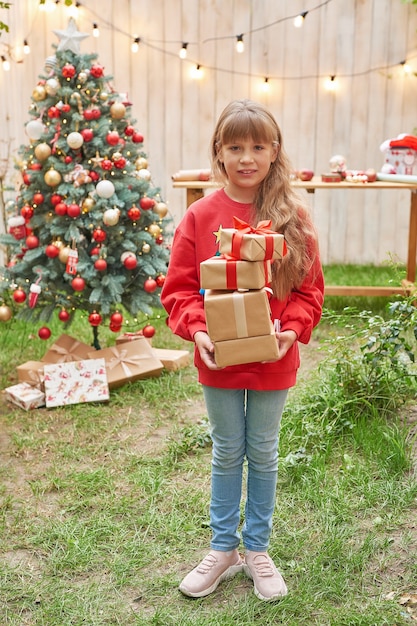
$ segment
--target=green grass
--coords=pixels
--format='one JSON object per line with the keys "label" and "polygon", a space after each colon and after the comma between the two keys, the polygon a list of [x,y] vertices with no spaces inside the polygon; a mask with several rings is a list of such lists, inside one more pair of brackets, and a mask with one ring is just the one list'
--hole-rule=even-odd
{"label": "green grass", "polygon": [[[417,498],[415,443],[415,422],[405,420],[407,406],[388,376],[378,381],[378,393],[384,395],[386,386],[395,403],[381,400],[377,411],[369,393],[367,405],[362,402],[360,380],[349,393],[349,407],[337,376],[339,371],[351,385],[350,371],[331,364],[314,367],[290,393],[281,431],[279,481],[270,552],[287,581],[290,593],[280,603],[264,604],[254,596],[252,583],[242,574],[222,584],[212,596],[199,600],[186,599],[176,589],[182,577],[205,553],[209,545],[210,450],[203,399],[193,366],[133,383],[112,391],[109,403],[77,405],[26,412],[0,399],[0,623],[9,626],[110,626],[229,626],[233,624],[303,626],[410,626],[413,608],[399,602],[408,593],[417,593],[417,567],[415,558]],[[47,343],[39,340],[32,326],[14,319],[0,327],[0,353],[3,387],[15,381],[15,366],[25,360],[40,358],[50,343],[62,332],[62,324],[52,323],[53,337]],[[335,336],[350,332],[337,316],[331,326],[327,319],[315,331],[314,340],[324,352],[335,347]],[[153,343],[160,347],[191,347],[169,333],[162,317],[152,321],[158,330]],[[68,333],[88,342],[93,338],[87,324],[76,321]],[[114,342],[114,335],[103,328],[99,333],[102,344]],[[358,278],[354,270],[345,270],[340,282]],[[340,311],[352,302],[342,297],[337,304]],[[371,303],[377,316],[386,307]]]}

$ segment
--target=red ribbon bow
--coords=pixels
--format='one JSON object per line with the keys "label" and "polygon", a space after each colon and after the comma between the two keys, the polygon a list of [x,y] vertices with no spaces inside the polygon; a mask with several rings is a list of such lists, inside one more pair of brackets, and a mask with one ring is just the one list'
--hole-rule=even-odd
{"label": "red ribbon bow", "polygon": [[[262,220],[254,227],[235,216],[233,217],[234,227],[238,232],[233,235],[232,242],[232,246],[231,253],[233,257],[239,259],[240,257],[240,250],[244,233],[245,234],[259,234],[265,236],[265,259],[271,259],[274,252],[274,239],[272,235],[277,235],[276,231],[271,230],[271,220]],[[283,255],[286,255],[286,246],[284,240],[283,249]]]}

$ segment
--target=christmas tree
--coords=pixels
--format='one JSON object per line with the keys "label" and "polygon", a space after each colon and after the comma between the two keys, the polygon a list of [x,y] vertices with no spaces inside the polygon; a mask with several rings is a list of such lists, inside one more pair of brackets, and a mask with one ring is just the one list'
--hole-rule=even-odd
{"label": "christmas tree", "polygon": [[116,92],[94,54],[79,54],[80,41],[88,36],[79,32],[72,18],[65,31],[54,31],[60,39],[54,54],[46,60],[44,72],[33,90],[29,112],[32,119],[25,126],[30,143],[19,150],[22,182],[8,222],[8,232],[0,241],[8,246],[10,262],[1,270],[0,293],[3,297],[2,309],[17,308],[17,317],[47,322],[56,312],[63,323],[70,323],[77,310],[86,313],[97,341],[97,327],[107,321],[114,332],[121,330],[124,309],[135,317],[139,311],[148,316],[160,305],[159,292],[164,280],[169,254],[166,238],[168,234],[167,206],[162,200],[158,188],[153,185],[143,144],[144,138],[136,128],[129,111],[131,106],[126,97]]}

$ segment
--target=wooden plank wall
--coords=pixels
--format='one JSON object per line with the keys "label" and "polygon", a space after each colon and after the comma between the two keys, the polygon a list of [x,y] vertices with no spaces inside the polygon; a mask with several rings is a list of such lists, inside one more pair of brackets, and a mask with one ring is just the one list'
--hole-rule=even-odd
{"label": "wooden plank wall", "polygon": [[[406,59],[417,73],[417,12],[414,6],[395,0],[248,0],[82,0],[77,19],[78,30],[91,34],[93,22],[98,22],[100,37],[83,40],[80,52],[96,52],[117,91],[128,93],[137,127],[144,134],[150,169],[176,223],[185,211],[185,191],[172,189],[171,175],[179,169],[208,167],[208,145],[217,116],[230,99],[248,97],[265,102],[276,116],[283,131],[285,146],[295,168],[311,167],[318,175],[328,170],[328,161],[333,154],[345,154],[349,168],[380,168],[384,159],[378,147],[384,140],[403,132],[412,133],[417,125],[416,101],[417,76],[405,76],[400,62]],[[323,191],[308,197],[319,232],[323,262],[383,263],[392,256],[405,262],[408,227],[409,192]],[[47,57],[54,53],[53,45],[59,41],[53,31],[67,28],[68,10],[60,0],[52,13],[40,12],[38,0],[18,0],[7,10],[0,10],[0,17],[11,29],[0,36],[0,54],[12,57],[10,73],[0,68],[0,158],[4,158],[8,141],[15,153],[20,144],[28,142],[24,130],[32,91]],[[324,79],[335,74],[338,88],[333,94],[324,89]],[[303,11],[309,11],[302,28],[296,29],[291,18]],[[236,35],[244,33],[245,50],[241,55],[235,52]],[[198,62],[205,72],[201,80],[193,80],[189,74]],[[188,59],[181,61],[177,55],[182,42],[188,42]],[[141,37],[139,53],[133,54],[130,48],[134,35]],[[31,54],[25,57],[19,50],[25,38],[30,42]],[[264,77],[269,77],[270,92],[263,91]],[[7,182],[17,179],[12,168]]]}

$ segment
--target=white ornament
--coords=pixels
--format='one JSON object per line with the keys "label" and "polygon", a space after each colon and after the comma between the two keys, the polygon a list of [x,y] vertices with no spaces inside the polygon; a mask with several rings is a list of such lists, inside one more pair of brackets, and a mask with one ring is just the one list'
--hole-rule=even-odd
{"label": "white ornament", "polygon": [[114,194],[115,190],[114,186],[112,182],[107,180],[101,180],[96,186],[96,191],[98,195],[102,198],[109,198]]}
{"label": "white ornament", "polygon": [[83,136],[79,133],[75,131],[69,134],[67,138],[67,143],[69,147],[73,149],[77,149],[81,147],[83,145],[84,141]]}
{"label": "white ornament", "polygon": [[151,174],[149,170],[144,168],[137,171],[137,177],[144,180],[149,181],[151,178]]}
{"label": "white ornament", "polygon": [[112,209],[108,209],[104,212],[103,216],[103,220],[104,224],[108,226],[112,226],[116,225],[119,221],[120,215],[120,210],[116,208]]}
{"label": "white ornament", "polygon": [[75,53],[75,54],[79,54],[80,50],[80,42],[90,35],[82,33],[77,30],[76,21],[71,17],[66,31],[58,30],[53,31],[58,37],[60,41],[57,48],[58,51],[65,50],[69,50]]}
{"label": "white ornament", "polygon": [[47,93],[50,95],[56,95],[57,92],[60,87],[60,85],[57,79],[55,78],[51,78],[46,81],[46,83],[45,88]]}
{"label": "white ornament", "polygon": [[42,135],[44,131],[44,126],[41,121],[37,120],[34,120],[27,123],[26,128],[26,133],[30,139],[35,140],[39,140]]}

